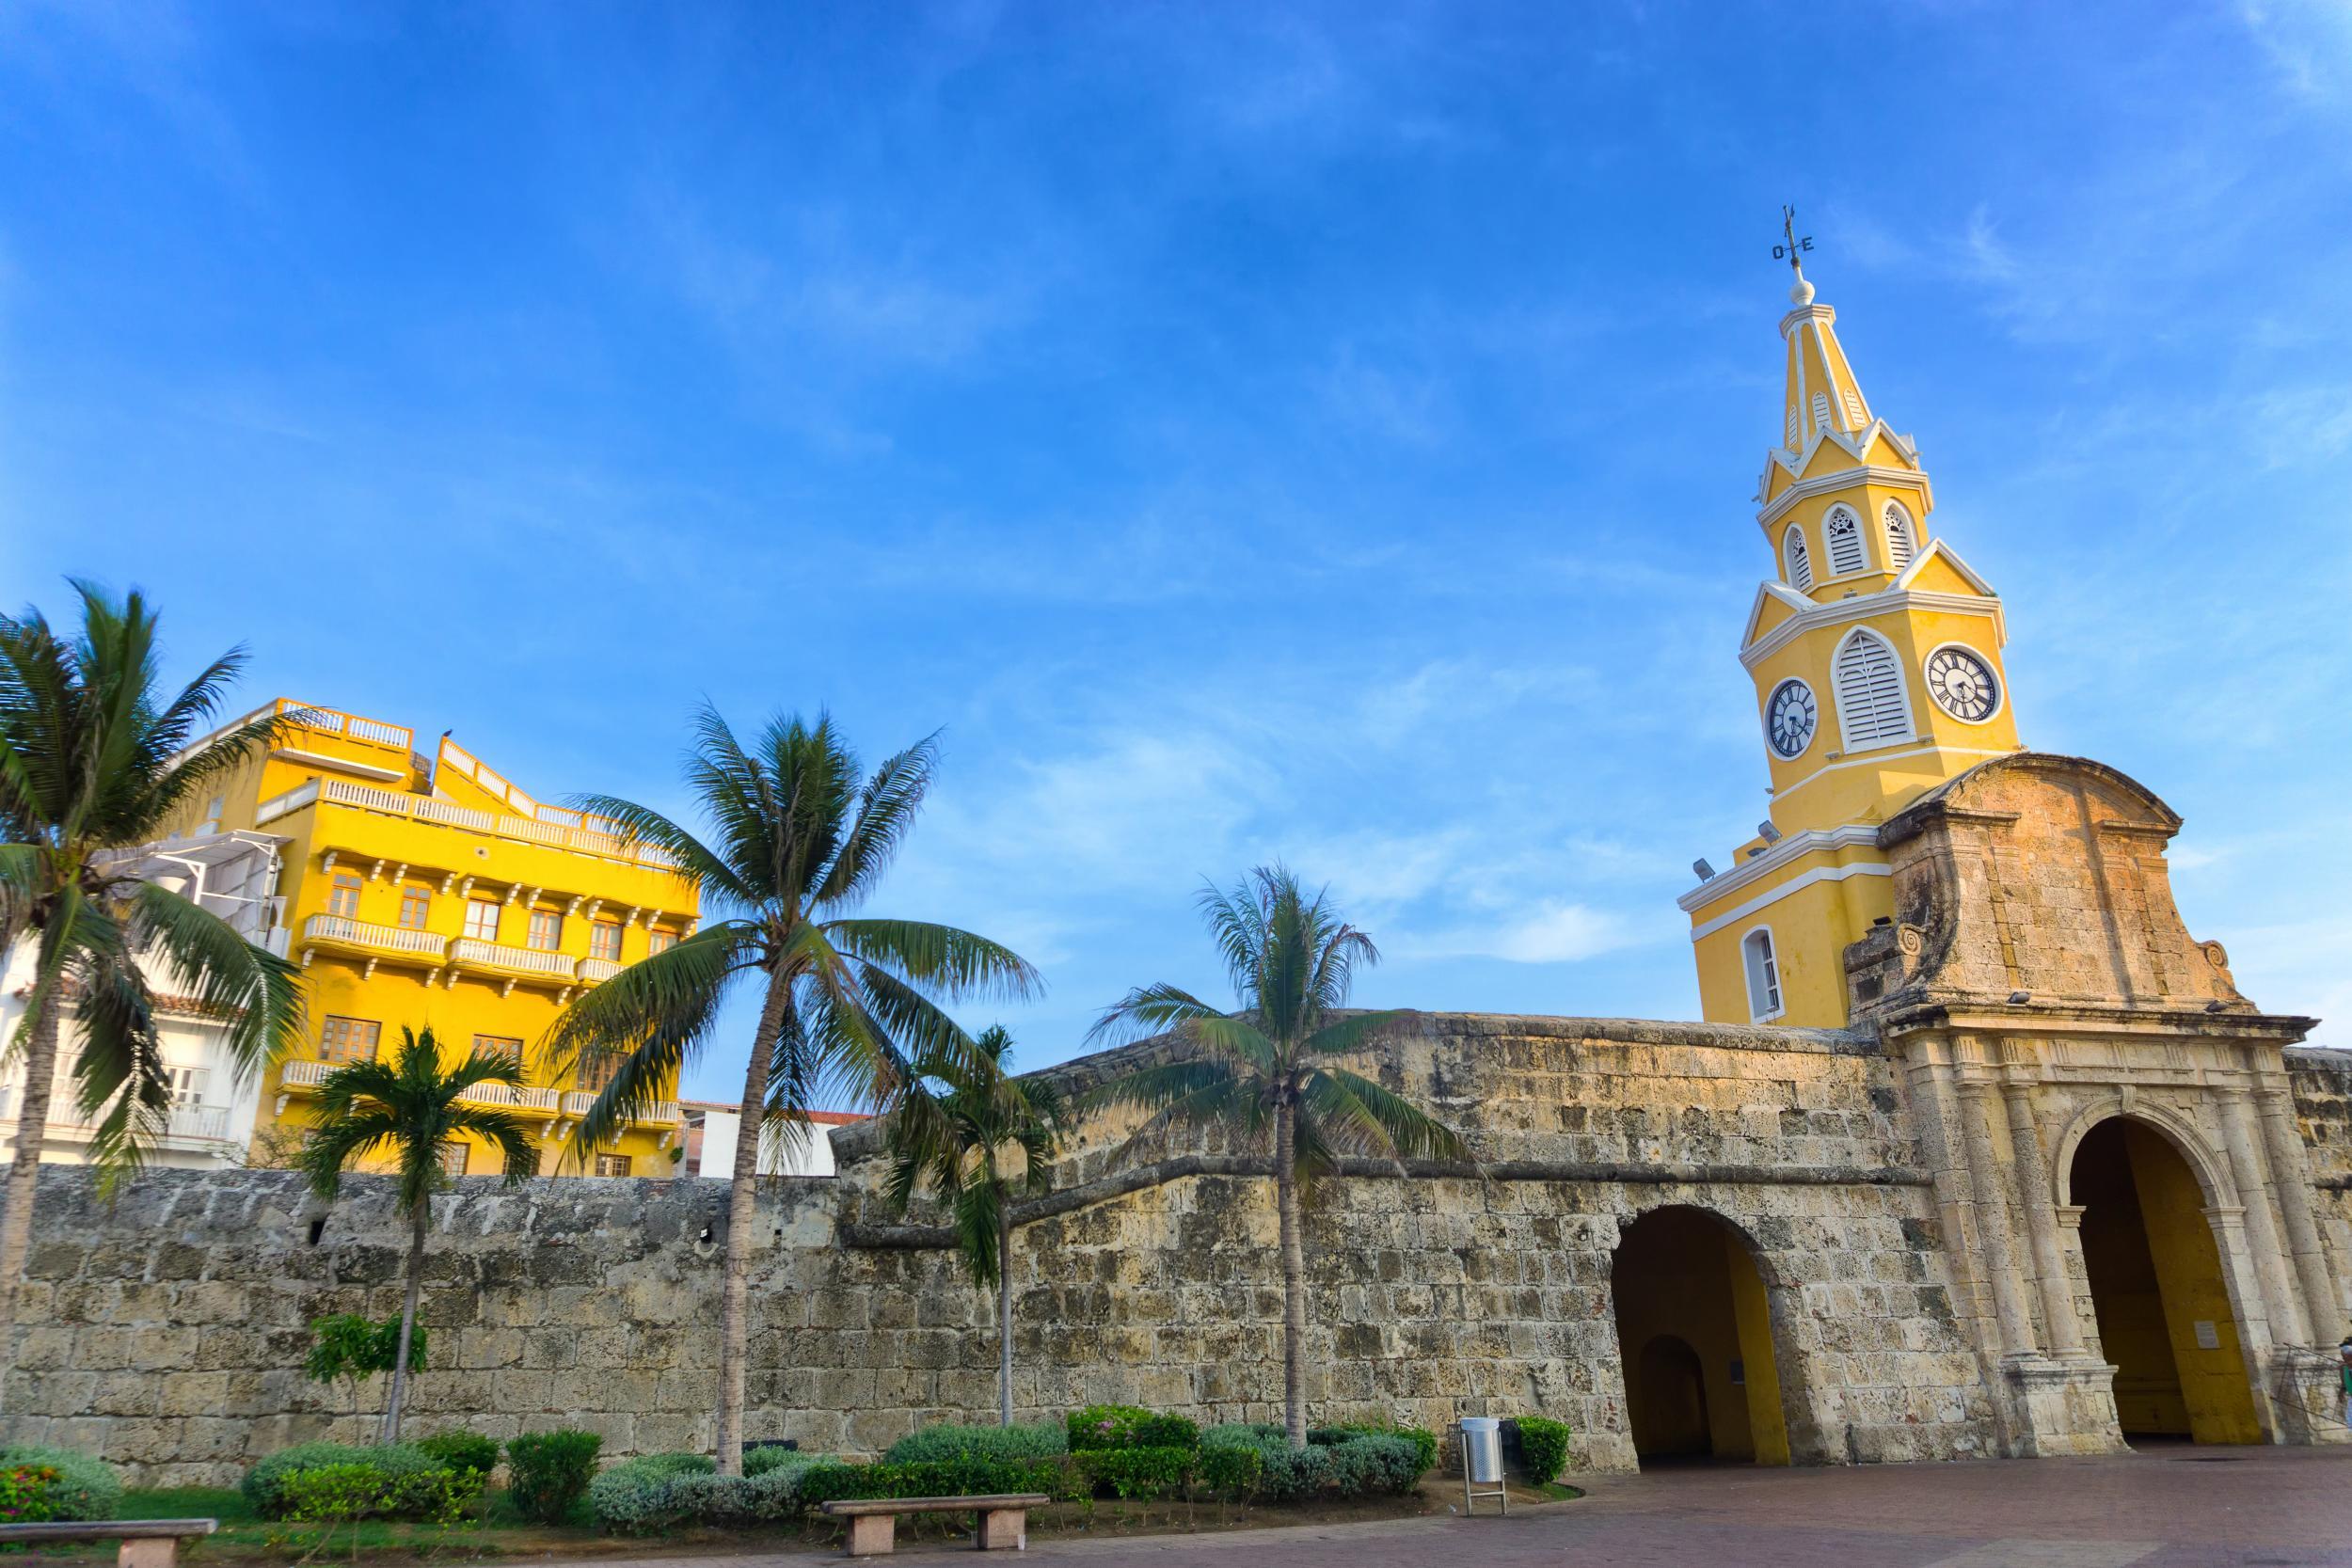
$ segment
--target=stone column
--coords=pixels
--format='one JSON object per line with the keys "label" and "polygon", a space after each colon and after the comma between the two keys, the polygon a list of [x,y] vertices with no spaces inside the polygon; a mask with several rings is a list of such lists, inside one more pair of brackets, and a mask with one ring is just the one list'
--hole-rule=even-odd
{"label": "stone column", "polygon": [[2057,1357],[2073,1359],[2084,1356],[2085,1345],[2058,1228],[2054,1191],[2032,1113],[2030,1085],[2013,1080],[2003,1084],[2021,1206],[2025,1214],[2044,1317],[2048,1353]]}
{"label": "stone column", "polygon": [[2328,1347],[2346,1316],[2345,1303],[2336,1294],[2312,1204],[2304,1151],[2295,1121],[2291,1097],[2285,1086],[2273,1083],[2256,1091],[2272,1175],[2316,1346]]}
{"label": "stone column", "polygon": [[2274,1198],[2258,1147],[2258,1136],[2249,1097],[2243,1089],[2226,1088],[2218,1093],[2226,1150],[2244,1215],[2245,1235],[2265,1301],[2265,1312],[2274,1344],[2303,1346],[2311,1342],[2303,1307],[2291,1281],[2288,1259],[2274,1222]]}
{"label": "stone column", "polygon": [[1993,1290],[2002,1354],[2032,1355],[2036,1348],[2031,1321],[2012,1251],[2007,1195],[1993,1145],[1992,1085],[1965,1080],[1958,1085],[1963,1104],[1963,1132],[1984,1266]]}

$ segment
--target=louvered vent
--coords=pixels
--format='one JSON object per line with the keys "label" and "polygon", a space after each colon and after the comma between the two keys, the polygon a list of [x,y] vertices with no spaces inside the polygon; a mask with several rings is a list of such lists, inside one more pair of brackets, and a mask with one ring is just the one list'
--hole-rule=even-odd
{"label": "louvered vent", "polygon": [[1890,561],[1895,570],[1899,572],[1910,564],[1916,553],[1911,520],[1900,506],[1890,501],[1883,515]]}
{"label": "louvered vent", "polygon": [[1832,405],[1827,393],[1816,391],[1812,396],[1811,404],[1815,427],[1819,430],[1826,430],[1832,427],[1833,420]]}
{"label": "louvered vent", "polygon": [[1789,583],[1799,591],[1809,591],[1813,582],[1813,572],[1802,527],[1792,526],[1785,536],[1787,576]]}
{"label": "louvered vent", "polygon": [[1786,423],[1786,446],[1794,451],[1800,444],[1801,417],[1798,409],[1792,405],[1788,412]]}
{"label": "louvered vent", "polygon": [[1858,430],[1868,422],[1864,406],[1857,392],[1849,388],[1841,394],[1850,427]]}
{"label": "louvered vent", "polygon": [[1840,506],[1829,514],[1825,526],[1829,568],[1834,577],[1861,572],[1867,564],[1867,557],[1857,520],[1851,512]]}
{"label": "louvered vent", "polygon": [[1834,662],[1834,674],[1844,750],[1853,752],[1913,737],[1898,661],[1892,649],[1884,641],[1866,631],[1856,631],[1840,646]]}

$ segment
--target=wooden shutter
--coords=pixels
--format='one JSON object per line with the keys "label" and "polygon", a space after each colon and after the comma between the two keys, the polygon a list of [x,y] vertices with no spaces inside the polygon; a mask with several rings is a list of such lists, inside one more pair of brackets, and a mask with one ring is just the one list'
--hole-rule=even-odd
{"label": "wooden shutter", "polygon": [[1899,664],[1892,648],[1883,640],[1867,632],[1856,632],[1839,647],[1834,662],[1834,676],[1845,751],[1852,752],[1913,737]]}

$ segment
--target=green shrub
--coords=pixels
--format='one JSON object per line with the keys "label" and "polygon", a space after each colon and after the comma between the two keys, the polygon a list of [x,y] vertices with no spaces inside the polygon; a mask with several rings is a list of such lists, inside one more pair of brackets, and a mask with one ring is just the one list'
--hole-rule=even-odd
{"label": "green shrub", "polygon": [[1261,1496],[1273,1502],[1301,1501],[1331,1487],[1334,1478],[1332,1449],[1311,1446],[1303,1449],[1289,1449],[1286,1436],[1279,1447],[1262,1450]]}
{"label": "green shrub", "polygon": [[497,1440],[463,1430],[453,1430],[429,1435],[417,1441],[415,1447],[437,1464],[454,1471],[468,1472],[486,1478],[497,1466],[501,1449]]}
{"label": "green shrub", "polygon": [[853,1465],[831,1461],[813,1464],[799,1474],[799,1502],[805,1508],[831,1500],[1040,1493],[1057,1497],[1071,1495],[1071,1478],[1064,1463],[1054,1460],[1005,1461],[958,1460],[939,1463]]}
{"label": "green shrub", "polygon": [[478,1472],[437,1468],[392,1474],[366,1462],[313,1465],[286,1473],[277,1491],[281,1516],[294,1521],[333,1526],[373,1517],[429,1518],[444,1524],[453,1523],[481,1494],[484,1477]]}
{"label": "green shrub", "polygon": [[781,1468],[803,1468],[816,1456],[779,1445],[768,1445],[757,1448],[745,1448],[742,1457],[742,1474],[747,1477],[762,1476]]}
{"label": "green shrub", "polygon": [[1181,1489],[1196,1462],[1198,1451],[1195,1448],[1172,1446],[1135,1447],[1089,1450],[1076,1456],[1087,1481],[1095,1488],[1108,1486],[1121,1498],[1152,1500]]}
{"label": "green shrub", "polygon": [[1263,1448],[1268,1444],[1287,1446],[1287,1436],[1283,1427],[1263,1423],[1226,1423],[1211,1427],[1200,1435],[1200,1446],[1204,1450],[1214,1448]]}
{"label": "green shrub", "polygon": [[1571,1428],[1565,1423],[1536,1417],[1518,1417],[1516,1421],[1524,1472],[1531,1484],[1540,1486],[1554,1481],[1565,1467],[1568,1454]]}
{"label": "green shrub", "polygon": [[0,1466],[15,1468],[33,1467],[56,1471],[55,1479],[46,1483],[42,1496],[49,1511],[43,1518],[72,1521],[105,1520],[118,1517],[124,1489],[113,1467],[100,1459],[72,1450],[35,1445],[21,1445],[0,1449]]}
{"label": "green shrub", "polygon": [[[1342,1497],[1410,1491],[1425,1471],[1420,1444],[1402,1433],[1373,1433],[1351,1428],[1320,1428],[1311,1432],[1307,1449],[1292,1450],[1283,1427],[1235,1423],[1212,1428],[1201,1437],[1202,1481],[1215,1490],[1230,1492],[1234,1488],[1208,1465],[1212,1456],[1246,1451],[1258,1455],[1257,1495],[1268,1501],[1291,1502],[1328,1493]],[[1220,1469],[1242,1462],[1219,1460]]]}
{"label": "green shrub", "polygon": [[586,1491],[596,1471],[596,1457],[601,1446],[600,1434],[578,1429],[560,1429],[549,1432],[519,1435],[507,1441],[510,1499],[525,1517],[547,1524],[561,1524]]}
{"label": "green shrub", "polygon": [[1424,1474],[1437,1465],[1440,1445],[1437,1433],[1427,1429],[1374,1421],[1314,1429],[1308,1433],[1310,1443],[1331,1447],[1359,1436],[1391,1436],[1406,1439],[1414,1445],[1418,1455],[1419,1474]]}
{"label": "green shrub", "polygon": [[[357,1465],[372,1467],[390,1479],[443,1468],[414,1445],[362,1446],[326,1442],[297,1444],[263,1458],[247,1472],[240,1486],[246,1497],[262,1517],[281,1517],[283,1511],[281,1493],[285,1478],[302,1471],[335,1465]],[[5,1463],[9,1455],[0,1451],[0,1463]]]}
{"label": "green shrub", "polygon": [[651,1534],[681,1522],[683,1515],[671,1494],[671,1482],[683,1478],[712,1473],[716,1465],[708,1455],[678,1452],[639,1456],[603,1471],[591,1481],[587,1494],[597,1527],[614,1534]]}
{"label": "green shrub", "polygon": [[1412,1490],[1423,1473],[1418,1447],[1406,1437],[1390,1433],[1355,1434],[1329,1449],[1334,1484],[1343,1497],[1379,1494],[1401,1495]]}
{"label": "green shrub", "polygon": [[1056,1458],[1071,1450],[1064,1423],[1045,1422],[1032,1425],[996,1426],[942,1424],[926,1427],[897,1441],[884,1455],[885,1464],[932,1463],[963,1458],[1013,1461]]}
{"label": "green shrub", "polygon": [[1236,1500],[1245,1500],[1259,1492],[1263,1458],[1255,1446],[1210,1446],[1205,1438],[1200,1453],[1199,1474],[1201,1484],[1211,1492]]}

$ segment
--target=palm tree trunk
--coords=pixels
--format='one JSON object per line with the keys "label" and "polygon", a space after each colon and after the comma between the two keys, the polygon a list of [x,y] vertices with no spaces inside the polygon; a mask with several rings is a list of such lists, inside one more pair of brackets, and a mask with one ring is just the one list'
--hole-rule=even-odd
{"label": "palm tree trunk", "polygon": [[381,1441],[387,1444],[398,1442],[404,1406],[412,1339],[420,1300],[429,1222],[430,1197],[421,1197],[413,1216],[404,1306]]}
{"label": "palm tree trunk", "polygon": [[1303,1393],[1303,1343],[1305,1327],[1303,1235],[1295,1166],[1295,1105],[1286,1103],[1278,1108],[1275,1160],[1283,1293],[1283,1331],[1285,1428],[1291,1448],[1301,1450],[1307,1446]]}
{"label": "palm tree trunk", "polygon": [[1000,1400],[1000,1424],[1008,1429],[1013,1425],[1012,1364],[1012,1323],[1010,1266],[1010,1231],[1009,1204],[1000,1193],[998,1203],[998,1250],[997,1254]]}
{"label": "palm tree trunk", "polygon": [[791,990],[788,978],[771,974],[747,1067],[732,1174],[723,1293],[723,1328],[717,1465],[720,1475],[741,1475],[748,1340],[748,1276],[755,1214],[757,1164],[771,1057],[783,1025]]}
{"label": "palm tree trunk", "polygon": [[0,1217],[0,1390],[15,1358],[15,1321],[18,1298],[28,1252],[40,1164],[55,1076],[62,1000],[54,987],[37,986],[30,1006],[32,1024],[24,1059],[24,1100],[16,1120],[14,1152],[7,1181],[5,1215]]}

